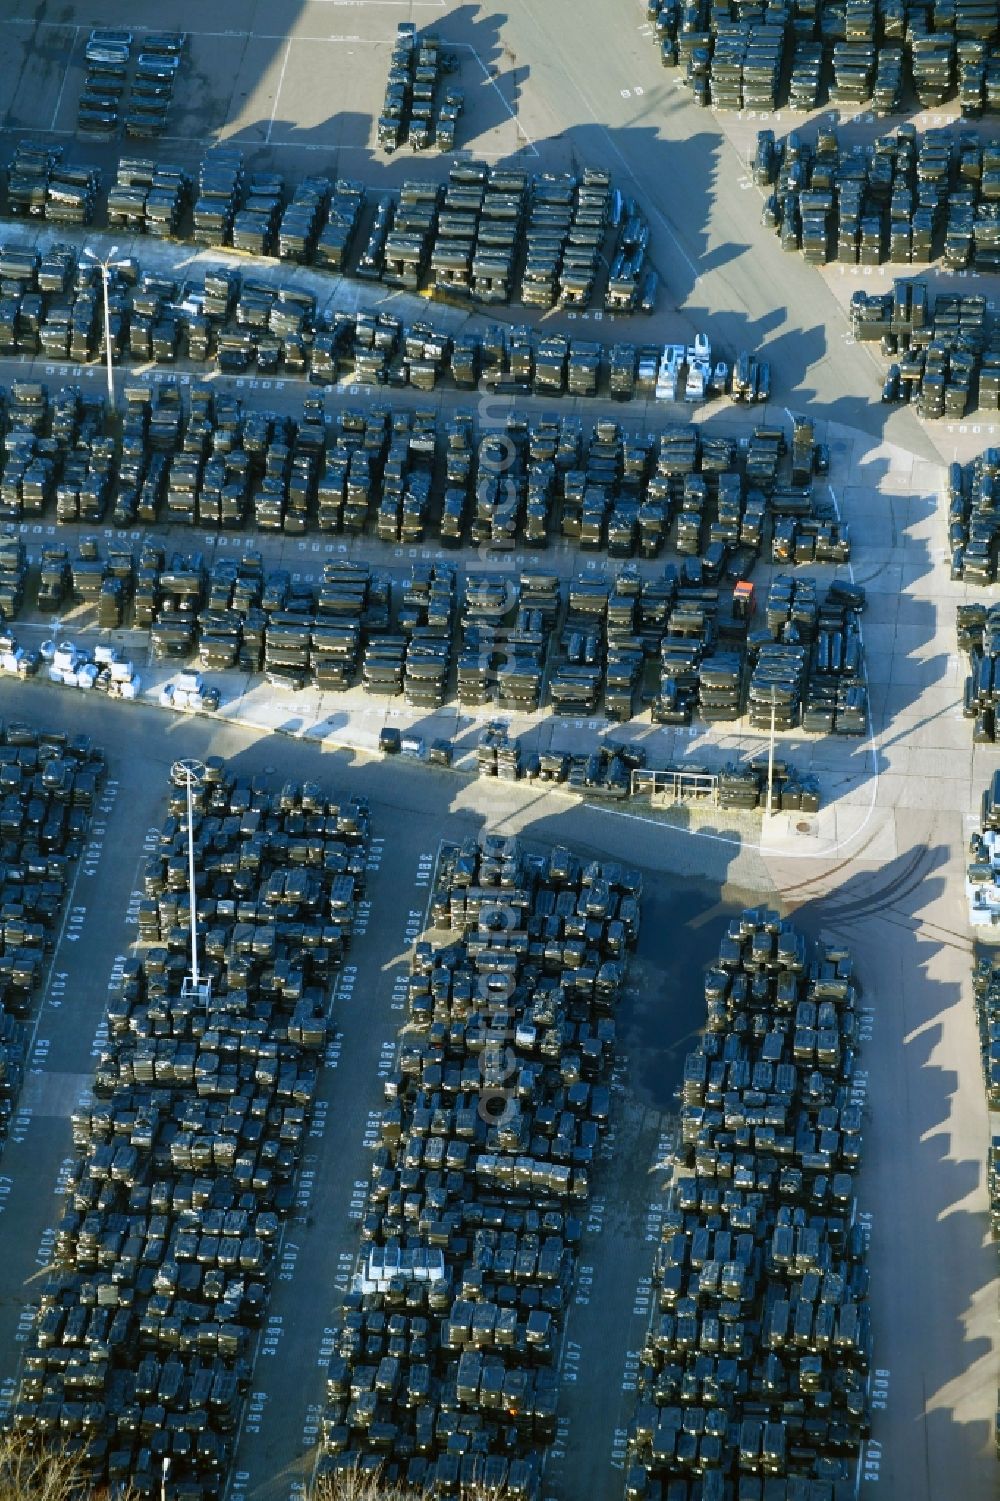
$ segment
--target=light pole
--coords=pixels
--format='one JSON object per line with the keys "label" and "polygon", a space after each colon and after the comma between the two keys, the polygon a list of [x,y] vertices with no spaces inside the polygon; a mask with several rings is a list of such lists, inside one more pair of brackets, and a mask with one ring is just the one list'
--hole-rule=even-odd
{"label": "light pole", "polygon": [[107,379],[109,407],[113,412],[115,405],[115,399],[109,307],[109,274],[111,269],[124,264],[114,259],[119,247],[113,245],[107,257],[102,258],[87,246],[81,254],[100,268],[102,279]]}
{"label": "light pole", "polygon": [[775,684],[771,685],[771,705],[767,784],[766,809],[766,819],[770,820],[772,816],[772,803],[776,718],[776,693]]}
{"label": "light pole", "polygon": [[185,786],[188,830],[188,856],[189,878],[188,885],[191,952],[191,972],[182,983],[182,996],[207,1008],[211,994],[211,981],[200,978],[198,966],[197,939],[197,906],[193,822],[193,789],[202,785],[206,768],[202,762],[186,758],[174,763],[171,769],[171,779],[176,786]]}

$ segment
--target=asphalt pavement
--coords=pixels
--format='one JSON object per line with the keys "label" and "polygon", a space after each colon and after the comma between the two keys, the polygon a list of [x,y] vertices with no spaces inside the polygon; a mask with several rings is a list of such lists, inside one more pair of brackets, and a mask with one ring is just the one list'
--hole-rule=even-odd
{"label": "asphalt pavement", "polygon": [[[649,1271],[664,1197],[657,1169],[670,1134],[679,1064],[700,1022],[700,976],[729,914],[747,901],[777,901],[810,931],[844,937],[855,953],[869,1008],[864,1055],[869,1120],[862,1200],[870,1224],[877,1369],[888,1386],[877,1394],[874,1461],[866,1455],[863,1482],[940,1496],[944,1462],[961,1465],[971,1494],[988,1494],[993,1463],[982,1440],[994,1348],[989,1337],[994,1263],[979,1204],[979,1165],[967,1147],[980,1127],[982,1092],[968,1066],[976,1051],[971,1009],[963,996],[971,951],[961,935],[960,893],[946,875],[957,859],[951,815],[889,815],[896,855],[885,859],[886,830],[871,829],[874,847],[842,862],[777,855],[722,826],[644,821],[511,785],[478,783],[417,767],[385,764],[293,738],[262,736],[207,720],[165,721],[157,710],[98,702],[51,686],[29,684],[4,686],[5,713],[92,734],[109,746],[113,799],[104,812],[100,915],[88,911],[73,945],[65,935],[53,960],[57,988],[43,1008],[44,1040],[24,1095],[32,1110],[4,1158],[11,1189],[2,1223],[7,1255],[0,1269],[1,1380],[13,1380],[27,1303],[59,1202],[36,1184],[57,1183],[69,1149],[68,1113],[89,1078],[107,979],[129,939],[128,909],[145,830],[157,825],[168,764],[178,755],[222,753],[245,772],[276,768],[281,776],[312,775],[372,796],[375,834],[367,912],[334,997],[335,1039],[295,1220],[288,1225],[267,1330],[240,1445],[233,1494],[254,1501],[298,1495],[311,1466],[331,1322],[354,1263],[371,1124],[401,1018],[398,979],[425,907],[437,843],[487,827],[640,863],[646,872],[646,917],[621,1021],[612,1134],[598,1172],[561,1359],[565,1378],[561,1433],[550,1458],[552,1494],[616,1496],[637,1350],[649,1312]],[[926,1430],[925,1446],[892,1441],[912,1424]]]}
{"label": "asphalt pavement", "polygon": [[[224,754],[241,773],[313,778],[371,796],[374,816],[367,902],[333,998],[334,1036],[303,1168],[296,1211],[284,1230],[282,1253],[241,1435],[231,1497],[275,1501],[298,1495],[312,1468],[331,1327],[357,1257],[372,1130],[404,1017],[401,988],[410,946],[423,927],[438,844],[488,827],[521,834],[533,847],[565,842],[595,857],[627,859],[645,871],[644,933],[620,1019],[622,1047],[617,1070],[613,1133],[601,1162],[581,1256],[583,1267],[562,1351],[567,1378],[564,1437],[553,1453],[553,1485],[570,1495],[589,1466],[601,1462],[609,1500],[616,1492],[612,1429],[594,1418],[615,1411],[623,1424],[629,1403],[628,1350],[643,1331],[643,1307],[636,1313],[636,1289],[651,1260],[658,1198],[654,1168],[671,1117],[683,1056],[700,1023],[700,987],[690,986],[717,942],[718,923],[761,890],[763,862],[732,844],[698,847],[682,828],[631,826],[593,809],[513,785],[483,786],[417,767],[393,766],[286,737],[277,739],[206,721],[165,722],[157,710],[97,702],[44,685],[8,685],[2,691],[5,714],[92,735],[109,750],[109,792],[98,818],[94,903],[77,885],[71,905],[83,920],[63,933],[53,957],[31,1074],[24,1090],[20,1122],[2,1163],[11,1186],[0,1225],[6,1253],[0,1264],[0,1390],[9,1398],[29,1326],[32,1284],[48,1263],[61,1174],[71,1153],[69,1113],[88,1087],[101,1038],[101,1019],[112,972],[136,934],[130,918],[146,841],[159,826],[170,764],[181,755]],[[748,872],[738,884],[730,877],[734,862]]]}

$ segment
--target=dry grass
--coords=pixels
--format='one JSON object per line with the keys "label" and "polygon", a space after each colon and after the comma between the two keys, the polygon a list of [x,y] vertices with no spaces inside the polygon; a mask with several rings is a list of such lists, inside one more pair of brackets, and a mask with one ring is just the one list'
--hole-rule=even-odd
{"label": "dry grass", "polygon": [[56,1448],[34,1449],[24,1436],[3,1433],[0,1437],[0,1501],[70,1501],[82,1495],[85,1484],[77,1458]]}
{"label": "dry grass", "polygon": [[[427,1501],[431,1493],[417,1488],[384,1480],[378,1472],[373,1473],[356,1469],[348,1469],[331,1474],[319,1474],[309,1494],[309,1501]],[[461,1488],[459,1493],[460,1501],[501,1501],[507,1490],[474,1486]]]}
{"label": "dry grass", "polygon": [[80,1486],[79,1468],[74,1458],[56,1451],[32,1452],[26,1441],[11,1434],[0,1439],[0,1501],[65,1501],[79,1494]]}
{"label": "dry grass", "polygon": [[[56,1445],[45,1448],[33,1447],[26,1436],[0,1432],[0,1501],[107,1501],[109,1492],[104,1485],[95,1486],[83,1472],[77,1456],[67,1453]],[[402,1484],[390,1483],[377,1472],[348,1469],[331,1474],[319,1474],[309,1492],[309,1501],[427,1501],[427,1492]],[[461,1490],[461,1501],[501,1501],[496,1492],[476,1487]],[[130,1490],[125,1494],[115,1491],[115,1501],[129,1501],[135,1494]]]}
{"label": "dry grass", "polygon": [[[95,1485],[92,1479],[83,1472],[78,1455],[66,1452],[57,1441],[45,1445],[33,1444],[27,1435],[0,1432],[0,1501],[107,1501],[110,1492],[104,1484]],[[130,1486],[127,1491],[115,1490],[115,1501],[134,1501],[134,1493]]]}
{"label": "dry grass", "polygon": [[423,1501],[423,1492],[384,1481],[379,1474],[357,1469],[348,1469],[318,1477],[310,1495],[310,1501]]}

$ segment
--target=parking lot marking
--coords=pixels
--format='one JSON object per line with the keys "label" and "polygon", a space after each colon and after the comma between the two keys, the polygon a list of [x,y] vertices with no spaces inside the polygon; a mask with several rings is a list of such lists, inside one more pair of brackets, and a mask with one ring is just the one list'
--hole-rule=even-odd
{"label": "parking lot marking", "polygon": [[[26,130],[33,128],[20,124],[0,125],[0,132],[7,133],[17,133],[24,136]],[[63,129],[49,129],[46,133],[50,135],[54,135],[64,137],[75,137],[76,131],[69,129],[61,128]]]}
{"label": "parking lot marking", "polygon": [[54,131],[65,90],[70,70],[73,63],[73,58],[81,27],[78,25],[73,28],[73,38],[70,46],[62,81],[57,98],[49,129]]}
{"label": "parking lot marking", "polygon": [[[316,41],[341,40],[369,42],[374,45],[392,46],[394,38],[363,38],[352,35],[325,34],[321,36],[313,36],[298,32],[268,33],[259,33],[251,29],[231,28],[223,30],[207,30],[191,29],[186,34],[191,38],[218,39],[239,39],[246,38],[263,41]],[[43,28],[65,31],[71,28],[69,23],[39,20],[21,17],[0,17],[0,25],[27,27],[33,30]],[[157,32],[161,27],[133,25],[130,29],[137,34]],[[409,4],[411,0],[364,0],[368,4],[385,4],[394,3]],[[346,4],[354,0],[325,0],[325,3]],[[432,0],[412,0],[413,4],[431,5]],[[436,8],[445,9],[444,0],[435,0]],[[324,0],[311,0],[311,3],[324,3]],[[79,33],[81,25],[74,29]]]}
{"label": "parking lot marking", "polygon": [[280,72],[265,138],[265,142],[270,142],[274,122],[286,71],[293,39],[289,37],[284,53]]}
{"label": "parking lot marking", "polygon": [[446,0],[310,0],[315,4],[327,3],[345,7],[352,6],[360,6],[373,7],[377,5],[393,7],[404,6],[408,8],[417,7],[441,9],[446,9]]}
{"label": "parking lot marking", "polygon": [[446,42],[447,46],[454,48],[462,48],[470,52],[478,63],[485,79],[496,92],[504,107],[513,122],[518,132],[523,138],[532,154],[538,158],[539,153],[533,141],[520,122],[513,108],[503,94],[496,79],[492,75],[477,50],[472,44],[460,42]]}

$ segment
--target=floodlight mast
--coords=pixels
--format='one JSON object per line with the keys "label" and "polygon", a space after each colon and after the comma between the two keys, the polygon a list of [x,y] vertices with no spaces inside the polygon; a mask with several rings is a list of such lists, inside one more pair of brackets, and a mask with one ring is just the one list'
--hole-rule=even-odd
{"label": "floodlight mast", "polygon": [[100,267],[102,278],[106,361],[109,408],[113,411],[115,406],[115,398],[113,364],[113,354],[110,324],[109,299],[109,274],[111,269],[124,264],[114,259],[119,246],[112,246],[107,256],[102,258],[88,247],[84,248],[82,255]]}
{"label": "floodlight mast", "polygon": [[766,800],[766,821],[770,821],[773,815],[773,789],[776,721],[776,693],[775,684],[771,685],[770,724]]}
{"label": "floodlight mast", "polygon": [[194,852],[192,782],[189,776],[186,786],[188,829],[189,893],[189,906],[191,941],[191,971],[193,987],[197,990],[198,982],[197,924],[196,884]]}
{"label": "floodlight mast", "polygon": [[197,931],[197,899],[193,823],[193,789],[203,784],[206,768],[202,762],[192,759],[183,759],[174,763],[171,774],[174,783],[185,786],[188,833],[188,883],[191,960],[191,971],[184,983],[182,992],[207,1006],[211,992],[211,982],[200,978],[198,966]]}

